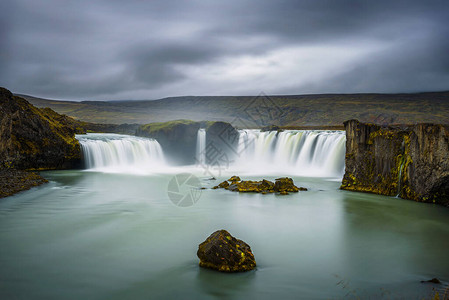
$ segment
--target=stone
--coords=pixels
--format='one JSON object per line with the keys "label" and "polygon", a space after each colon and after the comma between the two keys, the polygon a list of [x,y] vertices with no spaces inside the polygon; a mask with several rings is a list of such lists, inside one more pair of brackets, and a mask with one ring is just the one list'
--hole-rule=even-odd
{"label": "stone", "polygon": [[238,182],[241,181],[240,177],[236,176],[233,176],[226,181],[228,181],[232,183]]}
{"label": "stone", "polygon": [[294,185],[293,180],[292,178],[284,177],[282,178],[277,178],[275,182],[274,189],[275,191],[280,192],[298,192],[299,190],[299,188]]}
{"label": "stone", "polygon": [[345,173],[342,182],[341,189],[373,193],[391,196],[398,196],[402,198],[423,202],[435,203],[449,206],[449,126],[437,124],[419,124],[411,126],[400,125],[390,126],[384,126],[362,123],[356,120],[345,121],[346,140]]}
{"label": "stone", "polygon": [[40,170],[45,169],[60,169],[75,168],[79,166],[81,162],[81,148],[79,143],[75,137],[75,133],[82,133],[79,123],[73,119],[67,116],[59,114],[49,108],[37,108],[21,97],[15,96],[8,90],[4,88],[0,88],[0,156],[1,158],[0,167],[8,168]]}
{"label": "stone", "polygon": [[199,245],[197,255],[200,260],[199,265],[200,267],[213,269],[222,272],[241,272],[253,270],[256,266],[256,261],[249,245],[243,241],[235,238],[227,230],[218,230],[210,235],[206,240]]}
{"label": "stone", "polygon": [[218,185],[218,187],[223,188],[227,188],[229,185],[228,181],[224,181]]}
{"label": "stone", "polygon": [[299,188],[294,185],[292,178],[285,177],[276,179],[275,184],[271,181],[264,179],[260,181],[242,180],[237,176],[232,176],[232,177],[216,186],[213,187],[213,189],[224,188],[230,191],[239,192],[247,192],[260,193],[265,194],[278,192],[286,196],[289,192],[307,191],[307,188]]}
{"label": "stone", "polygon": [[428,283],[441,284],[441,281],[437,278],[432,278],[432,279],[425,281],[421,281],[421,283]]}

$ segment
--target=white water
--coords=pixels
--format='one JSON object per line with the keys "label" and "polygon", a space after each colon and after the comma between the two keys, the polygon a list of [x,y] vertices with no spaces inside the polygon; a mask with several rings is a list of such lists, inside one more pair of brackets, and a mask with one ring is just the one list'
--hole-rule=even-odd
{"label": "white water", "polygon": [[[199,129],[197,136],[197,143],[195,157],[197,165],[190,168],[202,168],[209,176],[219,176],[224,173],[249,174],[275,174],[342,178],[344,173],[345,133],[341,131],[306,131],[290,130],[278,133],[273,131],[269,132],[261,132],[257,130],[240,130],[239,142],[231,164],[217,168],[213,168],[206,165],[206,133],[205,129]],[[147,174],[156,172],[165,173],[173,169],[165,162],[162,148],[156,140],[124,135],[108,134],[90,134],[77,136],[82,146],[87,169],[97,171],[117,173]],[[187,171],[185,166],[181,172]]]}
{"label": "white water", "polygon": [[238,149],[237,151],[238,155],[235,165],[242,169],[250,170],[255,173],[271,171],[289,173],[297,175],[315,176],[341,177],[344,173],[345,135],[343,131],[307,131],[289,130],[278,133],[273,131],[269,132],[261,132],[258,130],[240,130]]}
{"label": "white water", "polygon": [[197,135],[196,155],[196,161],[199,166],[203,166],[206,165],[206,133],[205,129],[199,129]]}
{"label": "white water", "polygon": [[89,170],[116,173],[143,173],[162,168],[166,165],[162,149],[160,145],[156,140],[131,136],[114,134],[89,134],[85,135],[76,135],[81,145],[84,156],[86,168]]}

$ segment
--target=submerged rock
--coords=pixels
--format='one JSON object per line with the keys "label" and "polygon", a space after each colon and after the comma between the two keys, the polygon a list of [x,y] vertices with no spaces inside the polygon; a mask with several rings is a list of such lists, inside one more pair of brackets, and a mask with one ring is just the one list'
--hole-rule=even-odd
{"label": "submerged rock", "polygon": [[223,272],[240,272],[252,270],[256,267],[256,261],[249,245],[243,241],[235,238],[227,230],[218,230],[210,235],[205,241],[200,244],[197,253],[200,260],[199,265],[201,267],[214,269]]}
{"label": "submerged rock", "polygon": [[428,283],[441,284],[441,281],[437,278],[432,278],[432,279],[424,281],[421,281],[421,283]]}
{"label": "submerged rock", "polygon": [[240,192],[247,192],[260,193],[265,194],[278,192],[283,195],[288,195],[290,192],[307,191],[307,188],[295,186],[292,178],[285,177],[276,179],[275,184],[271,181],[264,179],[260,181],[249,181],[242,180],[237,176],[233,176],[229,179],[221,183],[217,186],[213,187],[213,189],[223,188],[231,191]]}

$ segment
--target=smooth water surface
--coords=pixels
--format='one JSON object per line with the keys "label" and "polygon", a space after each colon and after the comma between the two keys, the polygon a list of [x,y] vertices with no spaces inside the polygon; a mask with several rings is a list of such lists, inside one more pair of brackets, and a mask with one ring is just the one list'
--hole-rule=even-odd
{"label": "smooth water surface", "polygon": [[[51,183],[0,201],[0,299],[302,299],[421,299],[430,295],[433,285],[419,282],[438,276],[446,285],[449,278],[449,212],[447,208],[388,197],[339,190],[339,181],[322,178],[293,177],[297,185],[307,187],[309,191],[285,196],[235,193],[224,190],[203,189],[199,201],[191,207],[176,207],[167,196],[168,183],[175,173],[146,175],[142,176],[79,171],[55,171],[42,173]],[[255,271],[236,274],[225,274],[198,268],[197,245],[217,229],[227,229],[230,233],[251,245],[258,266]],[[209,188],[232,174],[226,174],[214,181],[209,180],[200,169],[195,172],[203,186]],[[246,175],[245,179],[261,179]],[[273,180],[275,176],[264,177]]]}

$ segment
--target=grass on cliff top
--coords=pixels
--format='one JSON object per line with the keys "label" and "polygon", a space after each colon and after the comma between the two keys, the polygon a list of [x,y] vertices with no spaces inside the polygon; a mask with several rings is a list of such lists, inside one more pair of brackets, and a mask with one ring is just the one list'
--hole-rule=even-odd
{"label": "grass on cliff top", "polygon": [[200,122],[197,122],[192,120],[180,119],[181,120],[177,120],[166,122],[157,122],[141,125],[140,129],[150,133],[153,132],[162,130],[167,129],[165,130],[172,129],[178,125],[192,125]]}
{"label": "grass on cliff top", "polygon": [[179,125],[192,125],[197,124],[202,128],[208,129],[211,126],[217,122],[218,121],[199,121],[201,122],[191,120],[183,119],[178,119],[180,120],[176,120],[164,122],[157,122],[145,124],[140,126],[140,129],[149,133],[150,133],[162,130],[170,130]]}

